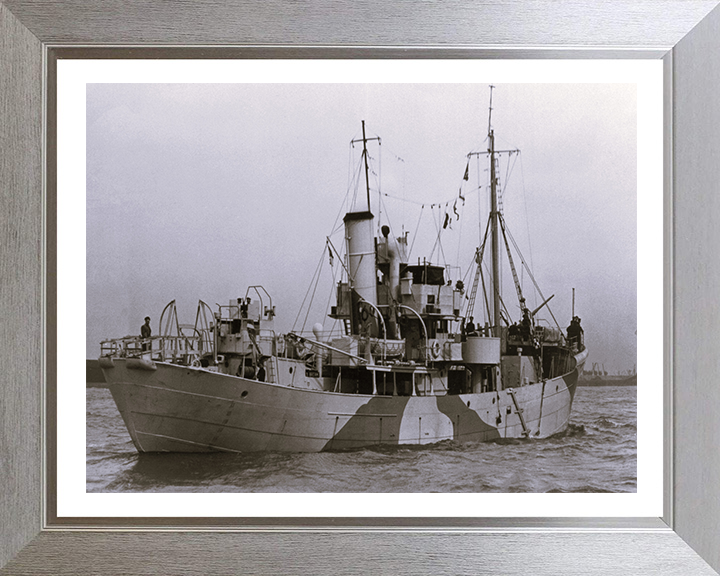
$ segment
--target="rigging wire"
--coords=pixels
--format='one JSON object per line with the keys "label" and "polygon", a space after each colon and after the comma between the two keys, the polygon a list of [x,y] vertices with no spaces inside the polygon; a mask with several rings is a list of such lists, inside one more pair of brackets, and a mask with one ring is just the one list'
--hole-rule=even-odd
{"label": "rigging wire", "polygon": [[382,192],[381,188],[382,176],[382,150],[381,141],[379,135],[375,134],[378,140],[378,172],[377,179],[378,201],[378,236],[380,236],[380,224],[381,226],[380,218],[382,213],[381,200],[381,196]]}
{"label": "rigging wire", "polygon": [[348,146],[347,176],[346,193],[340,208],[341,212],[351,190],[352,189],[354,173],[353,148],[352,141]]}
{"label": "rigging wire", "polygon": [[[509,312],[500,293],[499,285],[497,290],[498,296],[501,306],[501,317],[504,310],[506,322],[509,325],[508,319],[510,318]],[[486,302],[488,319],[490,317],[490,308],[488,298],[485,292],[484,274],[480,274],[483,281],[483,290]],[[486,265],[487,274],[491,274],[489,270]],[[493,294],[495,291],[493,289]]]}
{"label": "rigging wire", "polygon": [[[308,286],[308,289],[298,310],[298,313],[295,320],[293,324],[292,331],[294,331],[299,319],[306,301],[310,292],[311,287],[313,282],[319,275],[320,270],[322,267],[323,261],[325,257],[325,251],[323,248],[322,254],[315,271],[311,280],[310,286]],[[308,305],[308,312],[309,314],[310,303]],[[304,323],[303,328],[304,330]],[[317,280],[316,283],[317,286]],[[306,317],[307,320],[307,314]]]}
{"label": "rigging wire", "polygon": [[[525,303],[525,299],[522,293],[522,289],[515,267],[509,242],[507,236],[507,225],[503,216],[501,215],[499,220],[504,241],[507,253],[508,261],[510,265],[517,294],[522,312],[526,309]],[[521,260],[522,262],[522,256],[520,253]]]}
{"label": "rigging wire", "polygon": [[409,204],[413,204],[421,206],[432,205],[442,205],[451,203],[458,199],[457,193],[450,199],[445,199],[439,202],[420,201],[398,197],[391,194],[385,193],[383,191],[382,195],[386,197],[401,201]]}
{"label": "rigging wire", "polygon": [[483,295],[484,299],[485,307],[484,312],[487,323],[489,323],[490,315],[490,308],[488,296],[485,283],[485,277],[482,271],[482,266],[479,264],[481,267],[480,277],[481,277]]}
{"label": "rigging wire", "polygon": [[417,236],[424,209],[425,209],[424,203],[421,207],[420,217],[419,215],[418,220],[412,242],[409,250],[408,251],[408,261],[410,260],[410,256],[412,252]]}
{"label": "rigging wire", "polygon": [[352,199],[352,203],[348,207],[347,212],[350,212],[356,205],[358,192],[359,192],[361,176],[363,171],[362,164],[363,163],[359,163],[353,182],[353,186],[354,190]]}
{"label": "rigging wire", "polygon": [[[353,171],[352,167],[354,163],[352,161],[352,143],[348,148],[348,164],[347,185],[345,195],[340,206],[332,227],[331,236],[337,232],[341,227],[338,223],[342,221],[341,216],[343,212],[347,212],[346,207],[350,208],[348,202],[348,198],[353,187]],[[353,205],[357,194],[357,189],[353,196]]]}
{"label": "rigging wire", "polygon": [[[519,156],[520,156],[520,150],[516,151],[512,151],[508,152],[508,161],[506,164],[506,172],[504,188],[507,188],[509,181],[510,176],[513,174],[515,165]],[[515,156],[511,165],[510,159]]]}
{"label": "rigging wire", "polygon": [[510,319],[510,315],[508,310],[504,302],[504,300],[499,292],[499,286],[498,289],[498,296],[501,306],[501,318],[503,310],[505,313],[505,318],[506,322],[508,325],[510,324],[508,320]]}
{"label": "rigging wire", "polygon": [[[520,174],[523,192],[523,200],[525,212],[525,217],[526,223],[528,244],[530,268],[534,269],[531,240],[530,227],[529,225],[530,219],[528,214],[527,197],[524,178],[524,174],[523,157],[519,154],[518,154],[520,162]],[[537,305],[537,300],[535,299],[534,307]]]}
{"label": "rigging wire", "polygon": [[[487,195],[485,198],[485,207],[481,199],[481,192],[483,188],[483,184],[481,182],[481,174],[486,171],[481,171],[480,166],[480,157],[478,153],[476,157],[477,188],[476,189],[477,193],[478,211],[478,246],[482,241],[482,229],[480,223],[483,221],[482,212],[484,206],[489,212]],[[486,187],[489,183],[489,172],[486,177]]]}
{"label": "rigging wire", "polygon": [[473,264],[476,260],[476,254],[473,254],[472,260],[470,264],[468,265],[467,270],[464,277],[462,279],[463,285],[467,287],[467,279],[474,267]]}
{"label": "rigging wire", "polygon": [[337,256],[342,268],[346,272],[348,276],[348,280],[355,280],[350,278],[350,274],[343,260],[342,256],[335,247],[327,236],[327,242],[326,246],[329,245],[329,248],[333,250]]}
{"label": "rigging wire", "polygon": [[431,261],[436,248],[438,244],[440,239],[441,231],[438,225],[434,211],[434,206],[431,206],[431,211],[433,223],[436,229],[437,234],[436,238],[429,255],[428,259]]}
{"label": "rigging wire", "polygon": [[[514,238],[508,229],[508,235],[521,259],[521,261],[531,279],[531,280],[542,300],[542,301],[546,300],[544,296],[532,273],[524,259],[520,250]],[[549,305],[546,305],[558,329],[562,330]]]}
{"label": "rigging wire", "polygon": [[[443,266],[447,268],[447,259],[445,255],[443,246],[441,240],[441,236],[444,230],[444,226],[439,225],[443,218],[443,213],[442,206],[438,206],[438,220],[433,219],[438,233],[436,239],[435,243],[432,249],[429,258],[430,262],[437,246],[438,250],[438,259],[442,259]],[[447,216],[447,212],[445,215]]]}
{"label": "rigging wire", "polygon": [[468,308],[466,311],[466,315],[470,315],[470,312],[474,313],[474,308],[477,295],[476,283],[478,275],[482,283],[487,315],[487,319],[490,320],[490,307],[487,298],[487,294],[485,289],[484,276],[482,270],[482,265],[484,261],[484,255],[486,243],[489,236],[491,219],[488,218],[484,235],[483,241],[480,247],[475,253],[474,258],[477,265],[476,272],[476,277],[473,281],[473,285],[472,290],[475,290],[475,296],[472,301],[472,309],[470,306],[471,303],[468,303]]}
{"label": "rigging wire", "polygon": [[[437,240],[438,246],[438,258],[441,258],[444,268],[448,268],[449,267],[447,259],[443,245],[441,240],[441,236],[444,230],[444,225],[440,227],[440,228]],[[438,208],[438,215],[439,221],[441,221],[443,212],[441,205]],[[445,215],[446,219],[449,217],[446,210]]]}
{"label": "rigging wire", "polygon": [[[328,317],[331,309],[331,303],[333,295],[333,290],[328,290],[328,300],[325,309],[325,317]],[[334,287],[336,284],[337,270],[331,261],[330,265],[332,270],[332,274],[331,287]],[[329,334],[332,334],[338,322],[338,318],[335,318],[329,331]],[[329,251],[331,249],[328,245]]]}
{"label": "rigging wire", "polygon": [[[463,230],[464,218],[458,217],[459,224],[458,237],[457,255],[455,261],[459,265],[460,259],[461,248],[463,244],[462,240],[463,234]],[[462,205],[460,209],[462,212]]]}
{"label": "rigging wire", "polygon": [[325,258],[325,254],[323,249],[323,253],[320,260],[320,265],[316,275],[315,282],[306,313],[301,330],[301,334],[305,332],[305,328],[310,312],[320,278],[320,276]]}

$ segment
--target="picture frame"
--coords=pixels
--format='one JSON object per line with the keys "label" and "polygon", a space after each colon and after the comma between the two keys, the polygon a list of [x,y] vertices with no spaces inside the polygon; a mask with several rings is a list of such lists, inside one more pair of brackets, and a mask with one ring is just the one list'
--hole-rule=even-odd
{"label": "picture frame", "polygon": [[[340,12],[295,13],[278,5],[235,1],[172,7],[160,2],[79,2],[35,5],[29,0],[0,2],[0,59],[3,161],[0,165],[3,201],[3,224],[0,228],[2,311],[4,329],[1,442],[3,492],[0,501],[0,564],[3,573],[308,573],[380,571],[389,573],[481,571],[491,573],[714,574],[720,567],[719,455],[711,440],[719,433],[713,410],[720,407],[720,388],[710,386],[715,375],[712,354],[714,308],[720,271],[712,259],[717,236],[708,208],[720,170],[708,152],[720,141],[720,108],[712,96],[720,85],[720,67],[713,57],[720,45],[720,12],[715,1],[664,1],[645,6],[621,1],[602,8],[585,2],[533,5],[481,2],[426,10],[417,21],[398,25],[380,3],[360,9],[349,4]],[[318,519],[290,525],[286,519],[240,524],[235,520],[199,519],[178,524],[155,518],[108,529],[108,518],[64,525],[53,516],[54,496],[47,488],[56,465],[45,434],[54,431],[53,408],[42,388],[52,377],[54,337],[53,278],[44,276],[54,265],[51,245],[54,234],[52,197],[43,193],[52,182],[54,150],[46,107],[53,99],[51,84],[45,84],[59,50],[84,54],[129,50],[182,50],[169,45],[200,45],[205,52],[231,58],[233,44],[247,57],[431,57],[626,57],[663,58],[666,72],[665,315],[665,401],[668,425],[665,431],[665,513],[662,518],[624,519]],[[368,20],[354,28],[348,23],[356,10]],[[289,39],[283,36],[283,22],[294,32]],[[586,30],[590,15],[601,25]],[[400,13],[411,8],[399,3]]]}

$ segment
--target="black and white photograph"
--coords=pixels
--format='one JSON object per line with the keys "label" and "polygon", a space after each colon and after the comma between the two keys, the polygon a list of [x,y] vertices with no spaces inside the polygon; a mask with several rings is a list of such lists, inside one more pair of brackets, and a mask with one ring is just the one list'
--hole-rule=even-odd
{"label": "black and white photograph", "polygon": [[638,488],[637,397],[638,361],[638,92],[634,83],[468,83],[88,83],[86,91],[86,488],[87,492],[464,493],[636,493]]}

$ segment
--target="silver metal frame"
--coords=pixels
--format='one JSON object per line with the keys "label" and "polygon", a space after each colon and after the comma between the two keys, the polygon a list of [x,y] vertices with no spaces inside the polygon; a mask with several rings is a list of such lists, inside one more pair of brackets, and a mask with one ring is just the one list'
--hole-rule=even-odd
{"label": "silver metal frame", "polygon": [[[451,9],[426,2],[427,11],[410,24],[394,21],[387,4],[370,2],[364,23],[342,15],[357,15],[358,5],[349,2],[336,11],[292,13],[279,4],[237,0],[180,4],[153,1],[85,0],[35,6],[32,0],[0,0],[0,195],[3,217],[0,221],[0,367],[0,518],[0,565],[3,573],[210,573],[283,571],[312,574],[375,570],[389,573],[456,572],[519,574],[714,574],[720,567],[720,453],[706,449],[719,434],[720,395],[714,357],[695,365],[697,342],[713,343],[712,325],[697,320],[697,300],[715,315],[720,269],[712,250],[720,235],[706,215],[720,180],[720,168],[711,153],[720,146],[720,71],[716,56],[720,46],[720,11],[715,0],[661,0],[645,4],[622,0],[600,6],[591,0],[559,3],[547,0],[529,10],[520,0],[500,3],[467,0]],[[54,279],[45,272],[54,270],[54,224],[55,198],[44,191],[54,189],[54,116],[48,105],[55,101],[51,78],[56,57],[120,56],[133,43],[146,57],[192,54],[180,45],[191,43],[206,57],[256,57],[611,58],[664,58],[665,73],[665,407],[665,512],[661,519],[454,519],[186,519],[175,522],[164,519],[79,519],[70,523],[55,516],[53,356],[55,338]],[[396,2],[395,13],[414,10],[408,3]],[[278,30],[295,30],[290,45]],[[185,17],[172,22],[176,10],[186,10]],[[584,23],[592,16],[596,21],[590,32]],[[521,23],[506,34],[506,22]]]}

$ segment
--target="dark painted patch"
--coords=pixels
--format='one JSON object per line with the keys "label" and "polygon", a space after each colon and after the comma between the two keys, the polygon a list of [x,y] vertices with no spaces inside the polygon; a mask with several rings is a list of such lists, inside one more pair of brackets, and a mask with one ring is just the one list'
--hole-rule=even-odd
{"label": "dark painted patch", "polygon": [[574,371],[567,375],[563,376],[563,379],[566,385],[571,396],[571,403],[572,403],[575,393],[577,389],[578,377],[578,371]]}
{"label": "dark painted patch", "polygon": [[482,441],[499,438],[500,436],[497,428],[483,421],[477,413],[468,407],[460,396],[455,395],[437,396],[437,406],[439,411],[447,416],[451,421],[453,425],[453,436],[455,440],[464,441]]}
{"label": "dark painted patch", "polygon": [[399,432],[405,408],[410,398],[399,396],[390,397],[381,396],[372,398],[357,410],[355,415],[346,420],[348,416],[335,416],[338,427],[334,434],[332,439],[327,442],[322,450],[338,450],[380,444],[398,444]]}

